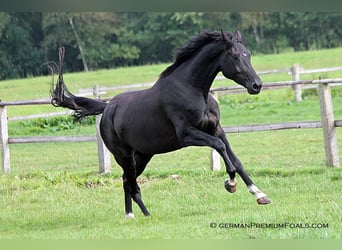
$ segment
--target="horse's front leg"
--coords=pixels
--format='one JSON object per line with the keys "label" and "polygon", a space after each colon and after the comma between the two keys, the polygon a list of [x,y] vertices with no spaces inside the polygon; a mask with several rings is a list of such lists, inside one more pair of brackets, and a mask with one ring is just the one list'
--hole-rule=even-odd
{"label": "horse's front leg", "polygon": [[[226,147],[226,149],[228,156],[232,162],[236,169],[236,171],[240,176],[243,180],[247,186],[250,192],[251,193],[256,196],[257,203],[262,205],[271,203],[270,199],[268,198],[266,194],[260,191],[259,189],[253,182],[245,171],[241,162],[236,155],[235,155],[230,146],[226,136],[223,130],[219,125],[217,131],[217,136],[222,140]],[[225,182],[225,186],[228,191],[231,192],[231,186],[232,180],[228,180]],[[233,183],[236,185],[236,182]]]}
{"label": "horse's front leg", "polygon": [[221,156],[224,160],[227,172],[229,175],[231,180],[235,180],[235,174],[236,170],[233,164],[229,158],[227,153],[225,144],[220,139],[205,132],[200,130],[193,127],[187,127],[182,130],[183,131],[178,131],[178,139],[180,143],[183,147],[190,146],[208,146],[215,149]]}

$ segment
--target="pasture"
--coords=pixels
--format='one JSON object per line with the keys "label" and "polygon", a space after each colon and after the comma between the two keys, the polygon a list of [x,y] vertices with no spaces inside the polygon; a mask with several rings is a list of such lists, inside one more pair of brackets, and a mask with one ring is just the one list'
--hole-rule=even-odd
{"label": "pasture", "polygon": [[[139,179],[143,197],[152,215],[146,219],[134,203],[135,220],[124,219],[124,206],[120,167],[113,161],[112,174],[98,175],[96,143],[60,143],[11,145],[11,156],[12,174],[0,176],[0,239],[8,239],[173,239],[340,239],[342,234],[342,168],[325,168],[325,162],[322,131],[317,129],[228,134],[228,139],[253,180],[273,200],[270,205],[259,207],[239,177],[237,193],[228,194],[223,185],[226,175],[225,170],[214,172],[210,170],[209,148],[193,147],[155,157]],[[264,91],[259,96],[250,96],[246,93],[220,97],[221,123],[226,126],[289,121],[320,120],[318,98],[314,90],[304,91],[304,100],[299,103],[294,102],[294,95],[291,89]],[[81,88],[92,87],[95,83],[105,86],[154,81],[167,64],[107,70],[86,73],[64,74],[64,80],[73,92]],[[252,57],[254,67],[258,70],[289,67],[295,62],[306,68],[342,66],[342,49],[327,50]],[[50,77],[35,78],[0,82],[0,99],[6,101],[48,97]],[[38,128],[31,122],[11,121],[9,125],[9,136],[61,134],[95,134],[95,129],[93,124],[83,124],[57,130],[50,127]],[[8,111],[9,116],[24,115],[57,110],[50,106],[11,107]],[[342,91],[339,87],[333,90],[333,96],[335,119],[342,119]],[[290,76],[283,74],[262,76],[263,81],[290,80]],[[340,155],[342,151],[342,130],[338,128],[337,133]],[[324,73],[323,78],[341,77],[341,72]],[[234,84],[229,80],[216,82],[214,86],[224,86]],[[302,76],[307,79],[318,79],[318,74]],[[106,93],[110,96],[116,93]]]}

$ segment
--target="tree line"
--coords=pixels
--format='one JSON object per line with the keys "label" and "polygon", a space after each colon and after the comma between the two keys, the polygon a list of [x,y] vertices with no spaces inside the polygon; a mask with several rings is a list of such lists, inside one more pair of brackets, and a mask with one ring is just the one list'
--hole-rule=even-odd
{"label": "tree line", "polygon": [[49,74],[45,63],[53,61],[58,62],[58,48],[64,46],[66,50],[64,68],[66,72],[85,71],[122,66],[139,65],[166,62],[172,61],[176,48],[181,47],[189,38],[206,30],[222,30],[231,31],[240,30],[247,46],[253,54],[279,53],[290,50],[295,51],[338,47],[342,45],[342,12],[313,12],[187,12],[55,12],[16,12],[12,13],[0,12],[0,80]]}

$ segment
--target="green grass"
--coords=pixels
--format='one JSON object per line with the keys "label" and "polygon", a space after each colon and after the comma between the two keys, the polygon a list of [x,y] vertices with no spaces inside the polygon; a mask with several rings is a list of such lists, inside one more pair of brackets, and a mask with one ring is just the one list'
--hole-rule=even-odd
{"label": "green grass", "polygon": [[[179,178],[173,179],[168,176],[142,177],[140,181],[146,203],[153,215],[146,219],[135,206],[136,220],[126,220],[123,215],[123,194],[120,180],[115,176],[102,176],[61,172],[57,174],[46,174],[15,176],[1,176],[1,196],[5,202],[2,206],[0,221],[1,238],[60,239],[91,239],[96,238],[125,239],[272,239],[335,239],[341,238],[341,171],[305,167],[298,171],[265,169],[261,171],[251,171],[251,176],[272,199],[273,204],[259,207],[240,181],[237,193],[229,194],[223,189],[223,180],[226,176],[221,172],[191,170],[181,173]],[[212,222],[219,223],[311,223],[321,223],[328,224],[328,228],[323,229],[287,228],[276,229],[244,228],[209,228]]]}
{"label": "green grass", "polygon": [[[167,239],[342,239],[342,169],[326,168],[322,131],[318,129],[305,129],[250,133],[229,134],[228,137],[234,151],[239,157],[253,180],[272,200],[272,204],[259,207],[239,177],[236,194],[228,194],[223,186],[226,175],[224,169],[214,172],[210,170],[209,147],[192,147],[154,157],[139,180],[144,200],[152,215],[149,219],[144,217],[134,203],[135,220],[125,220],[123,211],[124,206],[120,167],[112,160],[113,170],[110,175],[99,175],[96,143],[51,143],[10,145],[11,155],[11,175],[0,175],[0,239]],[[315,91],[304,91],[304,101],[295,103],[292,89],[265,91],[256,96],[242,94],[220,97],[221,123],[226,126],[293,121],[320,120],[319,102]],[[64,79],[72,91],[90,87],[97,83],[103,86],[118,85],[130,83],[154,81],[167,64],[105,70],[96,72],[65,74]],[[342,66],[342,48],[338,49],[252,57],[256,70],[290,67],[294,63],[299,63],[305,68]],[[39,135],[82,135],[95,134],[94,124],[73,125],[66,121],[66,130],[56,127],[55,121],[12,122],[8,123],[10,136]],[[50,77],[35,78],[0,82],[0,98],[4,101],[40,98],[48,96]],[[232,228],[219,228],[224,223],[242,224],[247,223],[310,223],[328,223],[328,228]],[[9,116],[22,115],[61,110],[47,105],[8,108]],[[335,119],[342,119],[342,88],[335,88],[333,94]],[[262,77],[264,81],[290,80],[290,76],[280,74]],[[342,77],[340,72],[325,74],[325,78]],[[231,85],[232,81],[216,81],[215,86]],[[302,78],[317,79],[319,75],[307,75]],[[342,130],[337,128],[337,138],[342,139]],[[209,226],[213,221],[217,224],[216,229]],[[339,151],[342,152],[342,144],[339,140]]]}

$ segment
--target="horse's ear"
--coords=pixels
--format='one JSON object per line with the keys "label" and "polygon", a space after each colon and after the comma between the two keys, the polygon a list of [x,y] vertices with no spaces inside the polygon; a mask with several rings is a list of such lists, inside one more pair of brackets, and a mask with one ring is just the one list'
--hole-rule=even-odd
{"label": "horse's ear", "polygon": [[221,35],[223,40],[227,46],[227,47],[231,47],[232,45],[232,38],[231,34],[229,37],[226,32],[224,32],[221,28]]}

